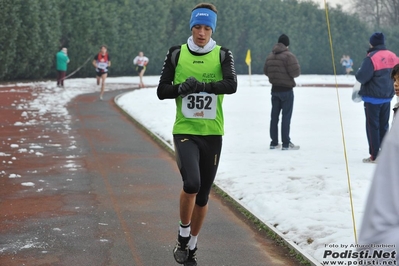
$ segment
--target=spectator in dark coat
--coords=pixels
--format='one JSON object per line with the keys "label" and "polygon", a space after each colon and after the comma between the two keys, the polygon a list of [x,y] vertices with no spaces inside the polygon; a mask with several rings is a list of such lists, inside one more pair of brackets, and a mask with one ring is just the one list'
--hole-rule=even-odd
{"label": "spectator in dark coat", "polygon": [[278,140],[278,125],[280,112],[282,112],[281,132],[282,144],[282,150],[296,150],[300,148],[291,142],[290,135],[290,126],[293,109],[294,96],[293,89],[296,85],[294,78],[298,77],[300,74],[300,66],[298,61],[294,54],[289,51],[288,47],[290,43],[288,36],[283,34],[278,38],[278,43],[274,45],[271,53],[267,56],[264,68],[264,74],[269,77],[269,81],[272,85],[271,94],[272,111],[271,109],[270,136],[271,138],[270,149],[275,149],[281,147]]}
{"label": "spectator in dark coat", "polygon": [[356,79],[362,84],[358,95],[361,95],[363,100],[366,120],[366,131],[369,147],[369,151],[370,157],[363,159],[363,163],[375,163],[379,152],[382,141],[389,128],[390,106],[391,101],[394,95],[393,81],[390,75],[393,67],[399,63],[399,58],[385,47],[385,38],[383,32],[376,32],[369,38],[370,47],[366,56],[356,74]]}

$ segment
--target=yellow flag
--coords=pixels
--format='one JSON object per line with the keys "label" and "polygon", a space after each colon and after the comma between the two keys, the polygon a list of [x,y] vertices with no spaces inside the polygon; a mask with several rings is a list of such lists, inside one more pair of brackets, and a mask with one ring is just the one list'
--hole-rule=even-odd
{"label": "yellow flag", "polygon": [[251,62],[251,56],[250,49],[248,49],[247,54],[245,60],[246,64],[249,66]]}

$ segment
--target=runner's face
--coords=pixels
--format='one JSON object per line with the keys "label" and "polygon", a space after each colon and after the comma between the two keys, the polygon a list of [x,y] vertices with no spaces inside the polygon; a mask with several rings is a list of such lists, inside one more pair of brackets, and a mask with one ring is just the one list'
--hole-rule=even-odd
{"label": "runner's face", "polygon": [[101,47],[101,53],[104,54],[107,52],[107,48],[105,47]]}
{"label": "runner's face", "polygon": [[199,46],[199,47],[203,47],[209,42],[212,35],[212,31],[211,27],[204,25],[195,25],[192,29],[193,40],[195,44]]}
{"label": "runner's face", "polygon": [[394,88],[396,96],[399,96],[399,74],[396,74],[394,77]]}

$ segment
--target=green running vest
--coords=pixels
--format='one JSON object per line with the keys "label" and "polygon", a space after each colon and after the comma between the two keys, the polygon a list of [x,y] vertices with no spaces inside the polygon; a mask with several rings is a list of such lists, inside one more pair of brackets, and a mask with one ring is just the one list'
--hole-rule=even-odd
{"label": "green running vest", "polygon": [[[224,122],[222,106],[224,95],[218,95],[202,92],[188,95],[183,98],[180,96],[176,98],[176,117],[173,129],[173,134],[185,134],[206,136],[209,135],[224,135]],[[183,44],[181,48],[179,59],[175,71],[174,84],[179,84],[184,82],[187,78],[191,76],[195,77],[198,81],[207,83],[219,81],[223,79],[222,70],[220,60],[220,50],[221,46],[216,46],[212,51],[207,54],[198,56],[192,55],[188,49],[187,44]]]}

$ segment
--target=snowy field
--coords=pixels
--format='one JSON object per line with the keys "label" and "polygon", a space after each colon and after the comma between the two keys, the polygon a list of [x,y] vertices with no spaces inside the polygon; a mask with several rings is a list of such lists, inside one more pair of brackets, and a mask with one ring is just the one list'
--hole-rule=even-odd
{"label": "snowy field", "polygon": [[[224,96],[225,134],[220,166],[215,183],[233,198],[266,224],[273,226],[289,241],[298,245],[302,251],[322,263],[325,250],[342,251],[341,246],[356,244],[355,231],[359,231],[365,202],[375,165],[362,163],[362,159],[369,156],[365,127],[363,103],[354,103],[351,98],[352,88],[342,88],[336,89],[335,84],[355,84],[355,77],[342,75],[337,76],[303,75],[296,79],[298,86],[294,90],[295,98],[291,129],[291,141],[302,148],[296,151],[269,150],[269,127],[271,106],[270,99],[270,83],[265,75],[240,76],[238,78],[239,87],[236,94]],[[174,100],[158,100],[155,88],[139,90],[126,94],[118,99],[118,104],[132,116],[168,143],[173,143],[171,134],[175,113]],[[306,87],[301,84],[333,84],[333,87]],[[146,77],[146,83],[157,84],[158,77]]]}

